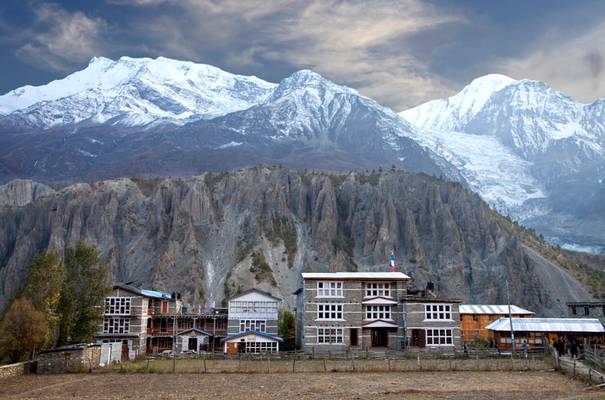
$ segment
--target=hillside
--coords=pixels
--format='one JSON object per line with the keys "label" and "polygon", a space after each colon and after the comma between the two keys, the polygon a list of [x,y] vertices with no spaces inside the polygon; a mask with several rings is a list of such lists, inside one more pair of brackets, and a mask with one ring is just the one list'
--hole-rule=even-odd
{"label": "hillside", "polygon": [[[23,281],[29,259],[38,252],[50,248],[60,249],[82,238],[100,248],[112,279],[169,291],[178,290],[194,304],[221,304],[225,298],[239,290],[254,287],[270,290],[291,304],[302,271],[386,270],[391,250],[395,252],[398,268],[413,276],[418,287],[432,280],[442,295],[461,298],[468,302],[498,303],[505,301],[504,280],[510,280],[514,302],[544,315],[564,313],[566,301],[591,299],[590,291],[603,298],[603,287],[591,284],[585,273],[576,271],[568,261],[574,259],[547,245],[533,234],[496,213],[476,195],[469,192],[459,184],[397,170],[332,174],[316,172],[295,172],[282,167],[261,166],[233,172],[207,173],[193,178],[122,179],[76,184],[48,191],[24,205],[0,205],[0,309]],[[591,268],[603,283],[603,273]]]}

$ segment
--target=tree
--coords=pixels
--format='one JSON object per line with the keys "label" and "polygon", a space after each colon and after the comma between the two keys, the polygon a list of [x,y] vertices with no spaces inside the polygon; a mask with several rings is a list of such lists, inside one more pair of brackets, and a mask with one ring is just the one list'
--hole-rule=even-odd
{"label": "tree", "polygon": [[62,260],[56,251],[48,251],[40,254],[34,257],[29,266],[25,285],[22,291],[22,295],[29,300],[34,307],[44,315],[48,325],[48,336],[45,345],[52,345],[56,341],[58,326],[60,319],[58,309],[61,296],[61,291],[65,277],[65,268]]}
{"label": "tree", "polygon": [[104,299],[109,289],[106,283],[106,269],[100,262],[100,257],[96,248],[81,241],[74,247],[67,248],[65,256],[66,279],[65,279],[59,308],[61,315],[61,320],[59,338],[59,344],[80,343],[89,342],[93,340],[103,316],[104,308]]}
{"label": "tree", "polygon": [[295,317],[293,312],[285,308],[281,308],[279,312],[278,331],[278,335],[283,338],[290,338],[295,336]]}
{"label": "tree", "polygon": [[28,299],[21,297],[12,302],[0,323],[0,354],[2,354],[2,358],[6,357],[12,362],[24,361],[30,353],[42,347],[45,343],[48,337],[49,326],[45,316],[42,312],[36,309]]}

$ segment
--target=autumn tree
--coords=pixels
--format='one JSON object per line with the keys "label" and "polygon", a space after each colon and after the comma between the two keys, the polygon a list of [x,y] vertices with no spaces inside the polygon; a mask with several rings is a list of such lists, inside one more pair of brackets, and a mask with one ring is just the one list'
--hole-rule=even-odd
{"label": "autumn tree", "polygon": [[16,362],[25,360],[31,352],[41,348],[47,340],[49,333],[49,328],[47,320],[43,312],[39,311],[28,299],[21,297],[12,302],[0,323],[0,350],[1,358],[7,358],[12,362]]}
{"label": "autumn tree", "polygon": [[61,292],[65,277],[65,268],[62,260],[57,251],[48,251],[40,254],[34,257],[29,266],[25,285],[22,291],[22,296],[28,299],[33,306],[44,315],[48,326],[48,335],[45,345],[53,345],[57,339],[58,331],[58,326],[61,318],[58,311],[61,296]]}
{"label": "autumn tree", "polygon": [[66,249],[65,260],[66,277],[64,281],[59,307],[61,318],[59,338],[59,344],[78,343],[92,342],[99,328],[99,324],[102,319],[104,310],[104,299],[109,289],[106,283],[106,268],[101,264],[99,254],[96,248],[80,241],[73,247]]}

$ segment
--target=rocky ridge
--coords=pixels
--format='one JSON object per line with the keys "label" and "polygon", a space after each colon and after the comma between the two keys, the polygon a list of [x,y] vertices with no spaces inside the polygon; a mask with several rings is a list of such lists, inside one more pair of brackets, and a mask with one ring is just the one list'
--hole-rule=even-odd
{"label": "rocky ridge", "polygon": [[565,301],[584,300],[605,294],[596,287],[581,284],[564,260],[540,250],[545,243],[495,212],[476,195],[469,192],[459,184],[397,170],[357,172],[342,174],[295,172],[282,167],[258,167],[226,173],[207,173],[193,178],[121,179],[71,185],[37,198],[26,204],[0,206],[0,309],[23,282],[27,264],[34,254],[47,249],[61,249],[81,239],[98,246],[113,281],[132,281],[145,287],[182,292],[193,304],[218,305],[235,292],[252,287],[268,290],[292,304],[294,291],[299,287],[301,271],[387,270],[389,254],[394,250],[399,269],[413,276],[418,286],[434,281],[441,295],[460,298],[467,302],[498,303],[505,301],[504,280],[510,280],[514,302],[545,316],[565,313]]}

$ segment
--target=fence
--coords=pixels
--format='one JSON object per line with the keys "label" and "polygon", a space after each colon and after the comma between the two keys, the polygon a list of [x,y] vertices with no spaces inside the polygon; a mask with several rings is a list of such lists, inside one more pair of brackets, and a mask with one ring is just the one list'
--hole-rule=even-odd
{"label": "fence", "polygon": [[[594,388],[601,387],[605,387],[605,375],[601,372],[575,358],[570,358],[561,356],[553,349],[551,349],[550,355],[556,370],[568,375],[570,375],[574,378],[585,380],[591,385],[595,385]],[[596,355],[590,354],[589,350],[585,350],[584,357],[589,360]]]}
{"label": "fence", "polygon": [[599,369],[605,369],[605,357],[603,353],[603,349],[602,349],[596,345],[592,347],[586,347],[584,351],[584,357],[588,360],[596,365]]}
{"label": "fence", "polygon": [[[259,358],[286,359],[290,360],[294,358],[298,360],[306,359],[415,359],[419,356],[424,359],[465,358],[494,358],[511,357],[511,351],[502,352],[494,348],[481,349],[469,347],[467,350],[449,349],[448,350],[427,348],[423,349],[413,349],[405,351],[391,350],[353,349],[344,349],[316,352],[312,351],[282,351],[275,353],[266,352],[254,354],[250,353],[236,354],[228,354],[220,352],[194,353],[179,353],[175,354],[171,352],[147,356],[146,359],[171,359],[175,357],[179,359],[204,358],[209,359],[222,359]],[[533,349],[525,353],[517,352],[514,356],[519,358],[536,357],[544,357],[544,349]]]}
{"label": "fence", "polygon": [[142,361],[113,366],[122,372],[159,373],[293,373],[316,372],[396,372],[419,371],[507,371],[546,370],[550,368],[543,356],[511,357],[488,358],[470,357],[463,358],[457,357],[427,357],[423,354],[417,353],[414,357],[400,358],[387,357],[383,358],[336,358],[287,357],[263,356],[249,357],[245,356],[237,358],[233,357],[214,358],[210,357],[159,359],[150,358]]}

